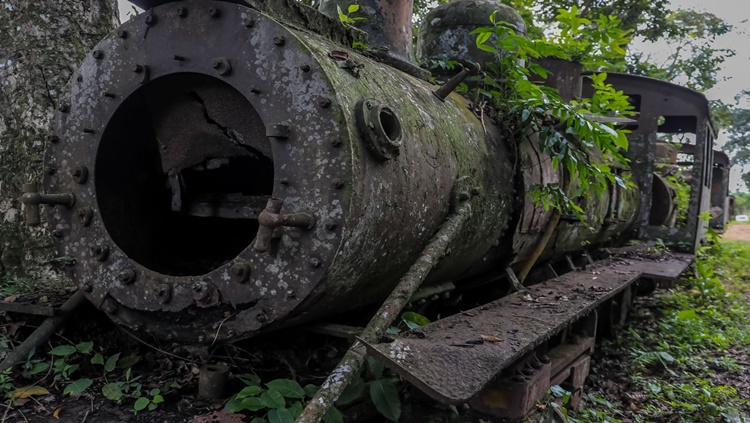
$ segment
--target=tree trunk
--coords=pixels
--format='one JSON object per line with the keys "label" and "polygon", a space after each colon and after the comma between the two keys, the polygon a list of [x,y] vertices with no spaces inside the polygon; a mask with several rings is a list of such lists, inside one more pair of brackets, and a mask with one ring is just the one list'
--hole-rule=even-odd
{"label": "tree trunk", "polygon": [[117,0],[0,0],[0,273],[22,274],[38,270],[54,256],[48,231],[42,227],[30,229],[25,226],[19,199],[21,184],[34,181],[40,184],[43,169],[43,158],[59,99],[68,87],[68,80],[87,52],[117,24]]}

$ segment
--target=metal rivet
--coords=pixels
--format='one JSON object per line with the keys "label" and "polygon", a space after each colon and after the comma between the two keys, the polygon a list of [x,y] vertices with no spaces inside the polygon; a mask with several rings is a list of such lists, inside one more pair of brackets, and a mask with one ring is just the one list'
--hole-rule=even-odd
{"label": "metal rivet", "polygon": [[331,99],[330,99],[326,97],[323,97],[319,99],[318,102],[319,107],[323,108],[327,108],[331,106],[332,102]]}
{"label": "metal rivet", "polygon": [[136,64],[133,69],[134,72],[137,73],[142,73],[144,69],[142,65],[138,64]]}
{"label": "metal rivet", "polygon": [[232,69],[231,64],[228,59],[221,57],[220,58],[216,58],[212,60],[211,65],[217,72],[220,75],[225,76],[231,73]]}
{"label": "metal rivet", "polygon": [[254,20],[249,18],[245,18],[242,22],[243,26],[247,28],[250,28],[254,26],[255,22]]}
{"label": "metal rivet", "polygon": [[88,227],[91,223],[93,216],[93,210],[88,207],[79,208],[76,212],[76,215],[78,219],[80,224],[85,227]]}
{"label": "metal rivet", "polygon": [[110,98],[114,98],[117,96],[113,93],[109,92],[105,92],[104,91],[103,96]]}
{"label": "metal rivet", "polygon": [[57,238],[61,238],[63,235],[63,231],[59,229],[56,229],[52,231],[52,235]]}
{"label": "metal rivet", "polygon": [[219,9],[215,8],[210,8],[208,12],[210,17],[219,17],[221,13]]}
{"label": "metal rivet", "polygon": [[87,181],[89,172],[87,166],[79,166],[71,169],[71,175],[75,181],[79,184],[85,184]]}
{"label": "metal rivet", "polygon": [[106,261],[109,255],[110,250],[108,246],[106,245],[102,245],[104,246],[93,246],[91,249],[92,253],[97,261],[102,262]]}
{"label": "metal rivet", "polygon": [[168,303],[171,299],[172,287],[167,284],[159,284],[155,286],[153,291],[156,296],[160,299],[162,303]]}
{"label": "metal rivet", "polygon": [[147,16],[146,15],[145,22],[148,25],[152,25],[156,24],[157,20],[157,18],[155,15],[151,14]]}
{"label": "metal rivet", "polygon": [[266,315],[262,313],[256,316],[256,320],[261,323],[265,322],[267,319]]}
{"label": "metal rivet", "polygon": [[55,143],[59,142],[59,137],[55,135],[48,135],[47,140],[50,143]]}
{"label": "metal rivet", "polygon": [[95,130],[90,128],[84,128],[83,131],[84,133],[91,134],[95,134]]}
{"label": "metal rivet", "polygon": [[249,263],[243,261],[239,261],[232,265],[230,270],[235,281],[241,283],[247,282],[250,276],[251,272],[251,268]]}
{"label": "metal rivet", "polygon": [[288,186],[290,183],[289,179],[285,178],[284,178],[280,180],[280,184],[286,186]]}
{"label": "metal rivet", "polygon": [[126,39],[128,36],[128,31],[124,30],[119,30],[117,34],[119,38],[124,39]]}
{"label": "metal rivet", "polygon": [[183,61],[186,59],[182,56],[178,55],[174,54],[176,55],[173,55],[173,60],[179,61]]}
{"label": "metal rivet", "polygon": [[332,184],[334,188],[339,189],[343,188],[344,186],[344,181],[341,179],[337,178],[335,179],[334,179]]}
{"label": "metal rivet", "polygon": [[103,58],[104,57],[104,53],[100,50],[95,50],[92,52],[92,56],[96,59],[99,60]]}
{"label": "metal rivet", "polygon": [[254,87],[250,89],[251,93],[255,94],[257,95],[261,93],[261,91],[257,88]]}
{"label": "metal rivet", "polygon": [[321,262],[318,258],[312,257],[314,258],[310,258],[309,262],[312,267],[314,268],[318,268],[320,267],[322,263]]}
{"label": "metal rivet", "polygon": [[80,74],[79,77],[78,75],[76,79],[77,81],[78,82],[82,82],[83,80],[83,78]]}
{"label": "metal rivet", "polygon": [[88,282],[87,281],[81,288],[83,291],[89,293],[93,291],[93,287],[92,283]]}
{"label": "metal rivet", "polygon": [[59,108],[59,111],[63,113],[68,113],[70,110],[70,106],[67,104],[61,104]]}
{"label": "metal rivet", "polygon": [[338,226],[337,222],[333,220],[327,220],[324,224],[324,225],[326,229],[331,231],[335,230]]}
{"label": "metal rivet", "polygon": [[331,145],[335,148],[341,147],[343,145],[343,141],[340,139],[334,139],[331,143]]}
{"label": "metal rivet", "polygon": [[305,65],[301,65],[300,68],[303,72],[309,72],[311,70],[311,66],[307,64],[303,64]]}
{"label": "metal rivet", "polygon": [[136,279],[136,274],[135,270],[131,269],[124,269],[118,273],[117,278],[122,284],[128,284],[133,283]]}
{"label": "metal rivet", "polygon": [[283,36],[273,37],[273,43],[277,46],[282,46],[284,45],[286,41],[284,37]]}
{"label": "metal rivet", "polygon": [[187,14],[187,9],[183,7],[179,7],[176,9],[176,13],[178,17],[185,17]]}
{"label": "metal rivet", "polygon": [[291,127],[286,124],[274,124],[269,127],[266,132],[266,136],[275,138],[280,139],[286,139],[290,137],[291,131]]}

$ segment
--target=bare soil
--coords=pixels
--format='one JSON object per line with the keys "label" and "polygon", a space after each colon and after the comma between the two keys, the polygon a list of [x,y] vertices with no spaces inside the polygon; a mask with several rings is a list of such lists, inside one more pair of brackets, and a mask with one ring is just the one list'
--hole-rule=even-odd
{"label": "bare soil", "polygon": [[746,241],[750,241],[750,225],[746,224],[731,224],[727,229],[721,236],[723,239],[732,240]]}

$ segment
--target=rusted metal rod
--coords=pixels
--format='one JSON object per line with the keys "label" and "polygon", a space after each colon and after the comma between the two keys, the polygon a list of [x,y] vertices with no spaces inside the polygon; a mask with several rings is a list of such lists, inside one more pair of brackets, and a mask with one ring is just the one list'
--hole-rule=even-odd
{"label": "rusted metal rod", "polygon": [[[472,212],[468,199],[457,204],[455,211],[442,226],[423,251],[420,257],[400,280],[398,284],[367,325],[359,338],[368,343],[374,343],[381,337],[403,309],[437,263],[444,256],[448,246],[458,233]],[[358,339],[350,348],[297,419],[295,423],[319,423],[347,386],[366,360],[366,349]]]}
{"label": "rusted metal rod", "polygon": [[0,373],[10,368],[16,364],[26,359],[30,351],[47,341],[57,330],[73,313],[80,306],[85,303],[86,299],[83,292],[79,290],[74,294],[61,306],[58,314],[48,318],[21,344],[10,352],[6,358],[0,364]]}

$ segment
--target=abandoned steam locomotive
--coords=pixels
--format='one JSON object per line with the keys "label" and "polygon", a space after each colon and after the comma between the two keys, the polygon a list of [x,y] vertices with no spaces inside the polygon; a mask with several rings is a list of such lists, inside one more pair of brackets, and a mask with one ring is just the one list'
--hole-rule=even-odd
{"label": "abandoned steam locomotive", "polygon": [[[413,63],[410,2],[359,2],[370,18],[364,26],[369,47],[387,49],[365,56],[347,48],[365,35],[296,2],[172,1],[140,0],[146,10],[100,42],[75,74],[47,152],[43,195],[31,184],[24,187],[27,221],[39,224],[39,204],[49,204],[49,223],[61,254],[75,258],[71,273],[90,301],[122,325],[187,343],[247,337],[382,299],[415,261],[458,202],[471,201],[471,215],[448,247],[450,251],[430,274],[428,284],[449,281],[456,286],[469,276],[508,275],[531,259],[544,236],[551,213],[537,208],[523,193],[530,185],[560,181],[560,174],[534,143],[503,139],[493,124],[475,115],[466,99],[454,93],[436,97],[427,72]],[[711,181],[721,184],[717,204],[725,199],[728,165],[712,161],[713,135],[705,97],[673,84],[627,75],[610,75],[609,81],[632,97],[640,116],[631,123],[631,171],[638,190],[624,190],[614,186],[603,197],[586,199],[584,207],[595,230],[565,218],[557,225],[538,262],[541,267],[582,249],[582,244],[602,244],[618,236],[653,237],[697,246],[705,225],[697,217],[711,205]],[[460,0],[433,10],[420,30],[419,55],[424,62],[437,58],[481,62],[468,33],[496,9],[521,26],[521,18],[493,2]],[[688,132],[697,136],[681,153],[691,155],[691,198],[683,227],[672,224],[675,206],[668,185],[657,169],[657,133]],[[585,89],[579,75],[563,83],[573,97]],[[336,2],[324,2],[320,9],[335,17]]]}

